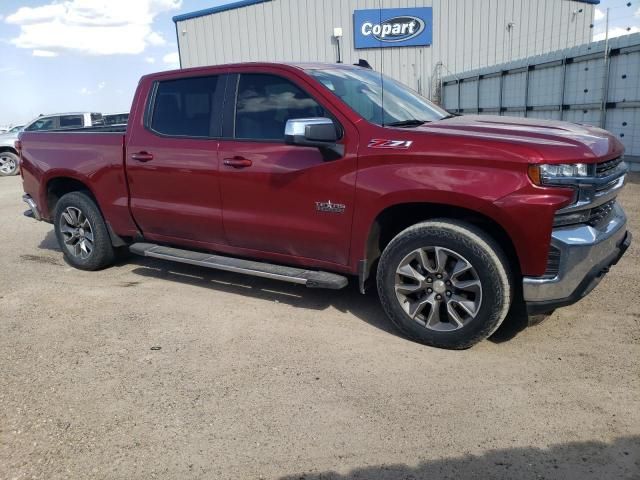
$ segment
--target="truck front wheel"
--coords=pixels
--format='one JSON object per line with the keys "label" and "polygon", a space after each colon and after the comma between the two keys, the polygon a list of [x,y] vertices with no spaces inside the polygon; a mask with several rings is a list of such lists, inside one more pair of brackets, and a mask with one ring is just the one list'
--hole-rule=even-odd
{"label": "truck front wheel", "polygon": [[378,266],[377,285],[382,305],[390,319],[403,334],[416,341],[432,346],[451,349],[465,349],[488,337],[500,326],[510,307],[512,295],[512,283],[509,265],[501,248],[489,235],[471,224],[456,220],[438,219],[420,223],[406,229],[397,235],[384,250]]}
{"label": "truck front wheel", "polygon": [[19,159],[18,155],[8,151],[0,152],[0,176],[8,176],[17,175],[19,172]]}
{"label": "truck front wheel", "polygon": [[68,263],[76,268],[84,270],[99,270],[113,263],[115,254],[107,228],[99,208],[90,196],[83,192],[71,192],[61,197],[56,205],[54,215],[54,228],[59,244]]}

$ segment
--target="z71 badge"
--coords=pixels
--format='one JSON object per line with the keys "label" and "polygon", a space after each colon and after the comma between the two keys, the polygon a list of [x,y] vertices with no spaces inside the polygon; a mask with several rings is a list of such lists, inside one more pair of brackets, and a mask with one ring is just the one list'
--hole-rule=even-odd
{"label": "z71 badge", "polygon": [[343,204],[329,202],[316,202],[316,210],[320,212],[332,213],[336,213],[341,214],[345,212],[346,206]]}
{"label": "z71 badge", "polygon": [[369,142],[368,147],[372,148],[391,149],[409,149],[413,142],[408,140],[401,140],[379,139],[371,139]]}

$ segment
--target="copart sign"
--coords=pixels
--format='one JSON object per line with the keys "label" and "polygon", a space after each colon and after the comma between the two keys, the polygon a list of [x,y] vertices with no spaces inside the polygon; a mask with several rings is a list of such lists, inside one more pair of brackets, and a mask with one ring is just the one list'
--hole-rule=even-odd
{"label": "copart sign", "polygon": [[432,7],[418,8],[380,9],[354,10],[354,40],[356,49],[410,46],[426,46],[431,45],[433,28],[432,21]]}

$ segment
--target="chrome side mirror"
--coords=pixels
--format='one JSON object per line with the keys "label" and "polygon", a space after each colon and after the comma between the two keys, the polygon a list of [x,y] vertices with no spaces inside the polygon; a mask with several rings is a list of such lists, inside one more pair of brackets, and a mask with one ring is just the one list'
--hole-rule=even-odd
{"label": "chrome side mirror", "polygon": [[329,118],[318,117],[312,118],[292,119],[287,121],[285,129],[285,140],[286,144],[295,145],[317,147],[331,147],[335,145],[338,139],[338,136],[335,123]]}

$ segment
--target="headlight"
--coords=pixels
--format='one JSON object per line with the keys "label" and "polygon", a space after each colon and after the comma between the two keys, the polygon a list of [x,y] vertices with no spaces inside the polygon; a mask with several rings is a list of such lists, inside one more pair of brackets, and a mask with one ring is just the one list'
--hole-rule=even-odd
{"label": "headlight", "polygon": [[553,164],[531,165],[528,170],[530,178],[534,184],[541,185],[568,184],[567,180],[574,178],[583,178],[589,176],[589,169],[587,164],[581,163],[575,164]]}

